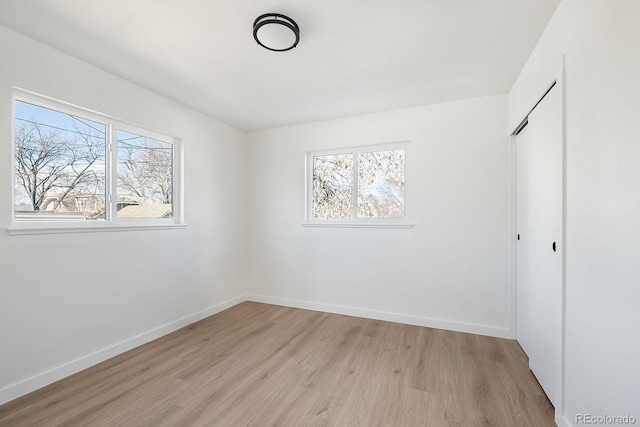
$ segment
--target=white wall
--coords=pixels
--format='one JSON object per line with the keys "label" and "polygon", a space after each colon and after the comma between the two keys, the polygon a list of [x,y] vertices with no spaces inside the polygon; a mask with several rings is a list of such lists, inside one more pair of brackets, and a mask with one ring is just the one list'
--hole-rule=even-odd
{"label": "white wall", "polygon": [[[249,217],[249,299],[499,336],[508,336],[508,171],[507,96],[501,95],[255,132],[248,135]],[[305,206],[305,151],[382,143],[408,140],[406,209],[416,227],[408,229],[303,228]]]}
{"label": "white wall", "polygon": [[640,25],[640,3],[636,0],[563,0],[539,43],[510,93],[509,102],[510,130],[520,121],[553,79],[565,53],[566,235],[566,302],[564,418],[556,421],[569,425],[578,425],[577,414],[634,416],[640,423],[640,261],[640,129],[637,124],[640,113]]}
{"label": "white wall", "polygon": [[[0,28],[0,213],[0,403],[242,300],[244,293],[243,265],[245,248],[244,217],[246,183],[244,134],[209,118],[4,28]],[[107,114],[162,133],[181,138],[184,144],[185,184],[185,218],[188,229],[173,230],[27,236],[8,236],[6,228],[11,222],[12,191],[10,187],[13,164],[11,157],[11,86],[24,88]]]}

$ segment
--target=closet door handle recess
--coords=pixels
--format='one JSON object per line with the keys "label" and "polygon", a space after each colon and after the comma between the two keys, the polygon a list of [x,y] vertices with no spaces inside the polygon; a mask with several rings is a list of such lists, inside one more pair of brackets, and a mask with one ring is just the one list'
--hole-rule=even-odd
{"label": "closet door handle recess", "polygon": [[552,248],[553,252],[556,252],[556,242],[553,242],[552,244]]}

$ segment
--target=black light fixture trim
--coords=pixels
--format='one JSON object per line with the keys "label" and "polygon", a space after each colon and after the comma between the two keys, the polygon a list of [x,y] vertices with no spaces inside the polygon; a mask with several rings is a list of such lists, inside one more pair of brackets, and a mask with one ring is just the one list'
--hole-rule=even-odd
{"label": "black light fixture trim", "polygon": [[[254,21],[253,28],[253,37],[259,45],[269,50],[278,52],[287,51],[296,47],[300,39],[300,33],[299,28],[294,20],[284,15],[277,13],[268,13],[260,16]],[[260,28],[268,24],[277,24],[282,25],[290,29],[295,34],[295,42],[289,47],[282,49],[275,49],[264,44],[258,39],[257,33]]]}

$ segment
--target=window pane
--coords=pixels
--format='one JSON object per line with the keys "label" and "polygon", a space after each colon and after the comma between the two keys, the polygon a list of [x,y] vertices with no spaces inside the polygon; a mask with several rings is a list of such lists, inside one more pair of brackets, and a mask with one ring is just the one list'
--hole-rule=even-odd
{"label": "window pane", "polygon": [[16,100],[15,105],[15,156],[14,160],[15,172],[15,221],[45,220],[68,221],[103,220],[105,209],[105,167],[106,125],[79,117]]}
{"label": "window pane", "polygon": [[362,153],[358,154],[358,217],[404,217],[404,149],[396,149]]}
{"label": "window pane", "polygon": [[172,206],[173,188],[173,144],[165,142],[122,130],[117,130],[117,218],[139,219],[162,218],[173,218]]}
{"label": "window pane", "polygon": [[336,155],[330,155],[313,157],[313,181],[312,186],[313,198],[312,215],[313,219],[336,220],[347,220],[353,218],[353,154],[340,154]]}

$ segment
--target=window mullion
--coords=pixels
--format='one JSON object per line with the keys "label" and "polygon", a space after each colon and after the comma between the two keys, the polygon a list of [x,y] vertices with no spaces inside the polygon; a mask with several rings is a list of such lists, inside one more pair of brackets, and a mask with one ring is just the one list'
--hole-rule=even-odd
{"label": "window mullion", "polygon": [[353,209],[352,208],[353,221],[357,221],[358,215],[358,156],[358,152],[354,150],[353,157],[353,187],[352,191]]}
{"label": "window mullion", "polygon": [[109,139],[108,144],[109,146],[107,166],[106,170],[108,187],[107,193],[108,205],[108,210],[107,221],[114,221],[117,213],[117,143],[116,132],[113,124],[109,122],[108,127]]}

